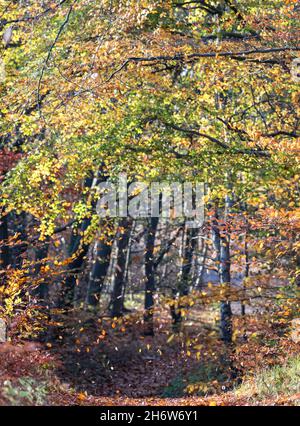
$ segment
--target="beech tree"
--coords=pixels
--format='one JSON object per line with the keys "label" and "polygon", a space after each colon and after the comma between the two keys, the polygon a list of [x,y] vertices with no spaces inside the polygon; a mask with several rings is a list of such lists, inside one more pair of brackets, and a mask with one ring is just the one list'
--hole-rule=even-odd
{"label": "beech tree", "polygon": [[[294,61],[299,55],[299,6],[292,0],[274,0],[271,5],[250,1],[104,0],[0,1],[1,60],[5,68],[5,78],[1,77],[0,168],[1,197],[0,238],[0,313],[8,323],[22,312],[27,320],[46,312],[48,318],[61,314],[68,326],[78,313],[98,325],[109,315],[114,326],[133,310],[125,308],[132,300],[138,300],[142,334],[154,338],[160,319],[160,309],[166,311],[178,339],[186,324],[186,319],[194,307],[218,307],[219,336],[229,351],[236,338],[234,304],[238,303],[246,322],[248,304],[263,297],[268,301],[286,300],[286,318],[298,308],[297,293],[299,286],[299,125],[300,101],[299,82],[292,71]],[[99,215],[99,204],[105,191],[100,183],[117,186],[120,175],[126,175],[128,183],[141,182],[149,188],[153,183],[205,183],[203,222],[197,227],[188,227],[186,216],[175,217],[176,197],[173,193],[168,221],[156,216],[136,217],[121,214],[118,206],[115,214]],[[139,196],[142,190],[137,190],[129,199]]]}

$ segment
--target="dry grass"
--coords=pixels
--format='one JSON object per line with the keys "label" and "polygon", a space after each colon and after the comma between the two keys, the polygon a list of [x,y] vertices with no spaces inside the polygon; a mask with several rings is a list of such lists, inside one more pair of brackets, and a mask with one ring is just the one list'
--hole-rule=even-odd
{"label": "dry grass", "polygon": [[234,393],[239,398],[245,398],[252,402],[257,401],[257,402],[270,399],[273,400],[289,400],[294,405],[300,405],[300,356],[293,357],[285,365],[276,365],[276,366],[258,371],[253,377],[244,380],[244,383],[237,388]]}

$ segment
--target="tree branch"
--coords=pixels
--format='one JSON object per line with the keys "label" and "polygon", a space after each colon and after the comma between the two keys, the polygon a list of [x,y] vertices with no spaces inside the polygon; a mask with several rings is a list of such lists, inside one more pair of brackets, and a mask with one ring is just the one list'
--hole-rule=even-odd
{"label": "tree branch", "polygon": [[229,57],[233,59],[240,60],[246,56],[253,55],[261,54],[278,53],[289,51],[300,51],[300,47],[296,46],[291,46],[287,47],[280,47],[266,48],[243,50],[235,52],[228,51],[212,52],[194,53],[186,55],[180,54],[172,55],[164,55],[144,57],[130,57],[125,60],[121,66],[114,71],[106,81],[106,82],[110,82],[114,77],[117,74],[127,67],[128,63],[136,63],[153,62],[155,63],[163,61],[182,61],[180,62],[188,61],[192,59],[210,58]]}
{"label": "tree branch", "polygon": [[73,7],[77,0],[74,0],[68,11],[67,15],[64,21],[60,27],[55,39],[51,45],[44,63],[38,83],[37,96],[37,105],[40,112],[41,97],[40,92],[43,77],[47,66],[51,56],[52,51],[54,48],[57,42],[65,27],[69,21],[71,13],[72,13]]}
{"label": "tree branch", "polygon": [[[39,14],[34,16],[23,16],[23,17],[10,20],[4,20],[0,21],[0,29],[2,29],[5,25],[10,24],[12,24],[22,22],[28,22],[33,21],[42,17],[47,14],[47,13],[52,12],[59,8],[62,4],[63,4],[68,0],[61,0],[58,4],[52,7],[49,7]],[[8,7],[8,5],[6,9],[7,11]]]}

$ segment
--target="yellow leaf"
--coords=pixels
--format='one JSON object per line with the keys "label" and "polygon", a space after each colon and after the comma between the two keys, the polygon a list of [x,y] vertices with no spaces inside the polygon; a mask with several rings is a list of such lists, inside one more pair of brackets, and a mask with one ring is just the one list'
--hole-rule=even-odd
{"label": "yellow leaf", "polygon": [[77,397],[80,401],[82,401],[86,399],[86,395],[83,393],[79,393]]}
{"label": "yellow leaf", "polygon": [[174,339],[175,335],[173,334],[167,339],[167,343],[169,343]]}

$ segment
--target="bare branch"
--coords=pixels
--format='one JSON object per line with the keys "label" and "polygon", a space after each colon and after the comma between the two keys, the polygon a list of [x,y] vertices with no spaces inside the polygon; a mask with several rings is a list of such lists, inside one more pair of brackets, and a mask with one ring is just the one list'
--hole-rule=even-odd
{"label": "bare branch", "polygon": [[37,96],[37,100],[38,108],[40,111],[41,98],[40,91],[43,77],[47,66],[51,56],[52,51],[54,48],[57,42],[65,27],[69,21],[71,13],[72,13],[73,7],[77,0],[75,0],[69,9],[66,17],[64,21],[60,27],[55,39],[51,45],[44,63],[43,66],[38,83]]}
{"label": "bare branch", "polygon": [[229,51],[212,52],[194,53],[188,55],[178,54],[173,56],[169,55],[164,55],[144,57],[130,57],[126,59],[120,67],[113,72],[107,80],[107,82],[111,81],[114,77],[117,74],[127,67],[129,63],[143,63],[152,62],[154,63],[166,61],[179,61],[183,62],[195,59],[207,58],[211,58],[228,57],[233,59],[240,60],[246,56],[261,54],[278,53],[290,51],[300,51],[300,47],[296,46],[290,46],[286,47],[280,47],[266,48],[243,50],[235,52]]}

